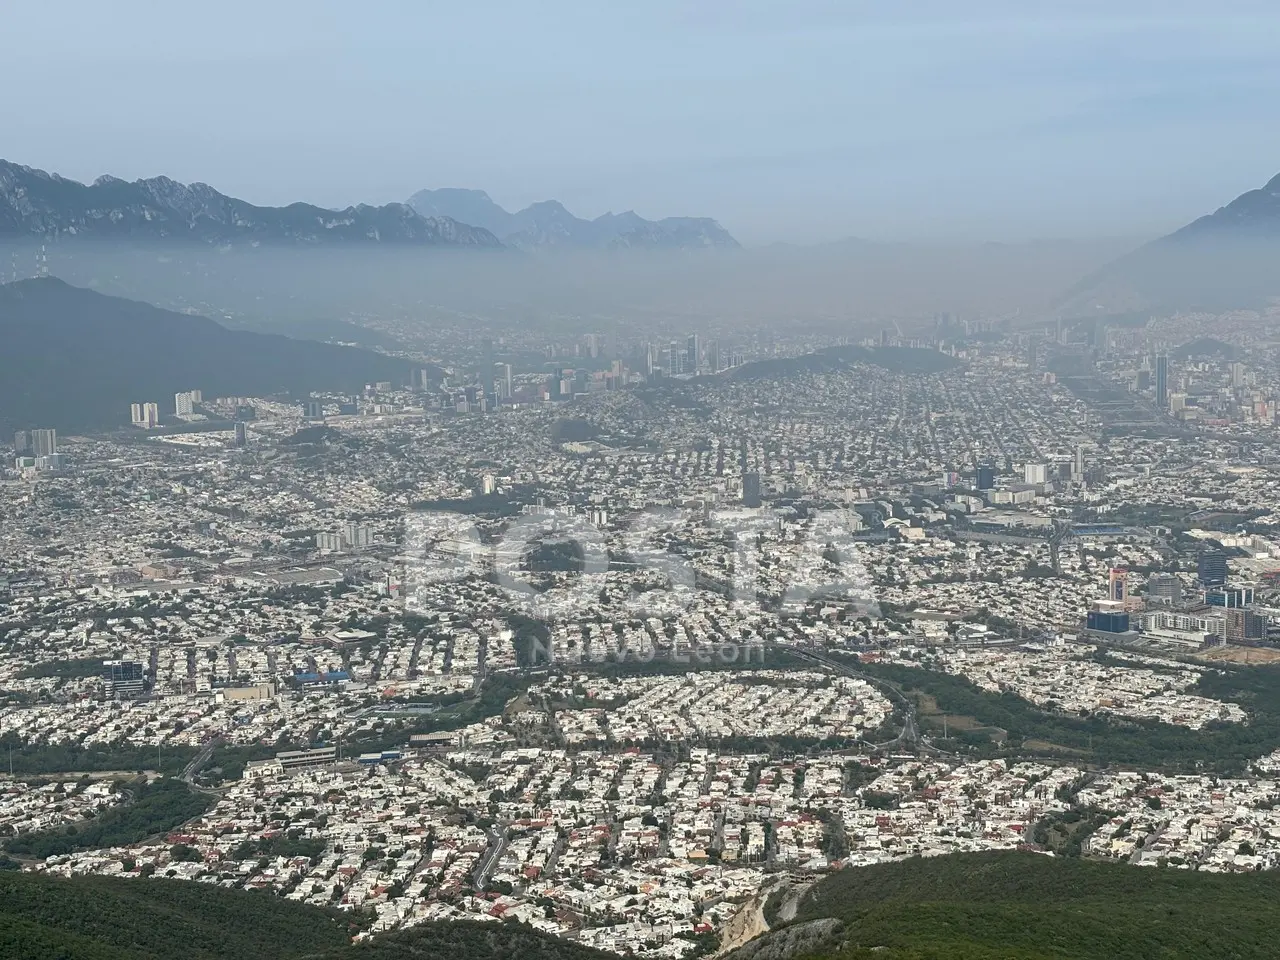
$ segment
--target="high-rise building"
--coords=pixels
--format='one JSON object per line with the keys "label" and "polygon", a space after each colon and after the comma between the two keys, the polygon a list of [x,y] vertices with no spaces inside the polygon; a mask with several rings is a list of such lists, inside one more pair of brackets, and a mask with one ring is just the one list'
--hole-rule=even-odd
{"label": "high-rise building", "polygon": [[1037,485],[1046,483],[1048,479],[1048,465],[1041,463],[1028,463],[1024,465],[1024,482],[1028,484]]}
{"label": "high-rise building", "polygon": [[236,447],[243,447],[247,446],[247,425],[241,421],[236,421],[234,429],[234,443]]}
{"label": "high-rise building", "polygon": [[1093,609],[1087,611],[1086,624],[1086,630],[1110,634],[1120,634],[1127,633],[1130,629],[1130,616],[1123,603],[1108,599],[1095,602]]}
{"label": "high-rise building", "polygon": [[134,426],[145,429],[150,429],[158,426],[159,422],[158,404],[152,402],[132,403],[131,410],[132,422]]}
{"label": "high-rise building", "polygon": [[1167,410],[1169,403],[1168,370],[1168,355],[1161,354],[1156,357],[1154,376],[1156,405],[1162,410]]}
{"label": "high-rise building", "polygon": [[345,524],[342,537],[345,545],[351,548],[361,548],[369,546],[373,541],[372,528],[357,523],[350,522]]}
{"label": "high-rise building", "polygon": [[322,402],[317,400],[307,400],[304,406],[304,415],[306,419],[321,421],[325,419],[324,406]]}
{"label": "high-rise building", "polygon": [[193,399],[190,392],[180,392],[175,395],[175,414],[178,416],[186,416],[193,414]]}
{"label": "high-rise building", "polygon": [[27,431],[24,430],[15,432],[14,449],[16,455],[21,456],[29,453],[31,446],[30,434]]}
{"label": "high-rise building", "polygon": [[494,391],[494,347],[492,339],[484,338],[482,345],[481,382],[486,396],[491,396]]}
{"label": "high-rise building", "polygon": [[317,549],[326,552],[336,552],[342,549],[343,545],[343,539],[341,535],[333,532],[322,532],[316,534],[315,540]]}
{"label": "high-rise building", "polygon": [[1072,472],[1072,478],[1079,482],[1083,482],[1086,471],[1086,457],[1084,445],[1077,445]]}
{"label": "high-rise building", "polygon": [[685,372],[691,373],[695,375],[699,372],[700,364],[701,346],[699,334],[693,334],[688,337],[686,342],[685,365]]}
{"label": "high-rise building", "polygon": [[103,661],[103,674],[109,696],[121,698],[130,698],[140,696],[145,690],[145,673],[143,665],[136,661],[116,659]]}
{"label": "high-rise building", "polygon": [[995,487],[995,472],[993,468],[989,466],[979,466],[976,470],[975,483],[977,490],[989,490]]}
{"label": "high-rise building", "polygon": [[759,508],[762,504],[760,476],[758,472],[745,472],[742,474],[743,504],[749,508]]}
{"label": "high-rise building", "polygon": [[721,358],[719,341],[714,339],[708,342],[706,349],[707,362],[706,363],[707,371],[712,374],[718,374],[722,368],[721,365]]}
{"label": "high-rise building", "polygon": [[1181,603],[1183,594],[1182,582],[1175,574],[1157,573],[1152,575],[1147,579],[1146,590],[1147,596],[1150,601],[1175,605]]}
{"label": "high-rise building", "polygon": [[1108,586],[1108,596],[1110,600],[1119,603],[1124,603],[1127,599],[1127,576],[1128,572],[1126,568],[1113,567],[1109,569]]}
{"label": "high-rise building", "polygon": [[1201,549],[1197,563],[1197,577],[1201,584],[1208,587],[1225,585],[1228,575],[1228,567],[1226,553],[1217,547],[1206,546]]}
{"label": "high-rise building", "polygon": [[55,455],[57,451],[57,445],[56,430],[51,429],[34,429],[30,432],[31,442],[31,453],[37,457],[46,457]]}
{"label": "high-rise building", "polygon": [[1233,609],[1249,607],[1253,605],[1255,597],[1253,586],[1231,587],[1220,586],[1206,589],[1204,599],[1206,605]]}

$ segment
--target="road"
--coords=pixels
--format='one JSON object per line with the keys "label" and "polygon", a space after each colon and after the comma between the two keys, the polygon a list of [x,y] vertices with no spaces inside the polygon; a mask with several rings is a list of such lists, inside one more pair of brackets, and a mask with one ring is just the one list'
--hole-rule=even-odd
{"label": "road", "polygon": [[900,687],[889,681],[862,673],[840,658],[835,658],[825,653],[806,648],[791,646],[782,646],[785,650],[798,657],[828,668],[850,677],[868,682],[886,692],[891,700],[895,700],[902,705],[905,715],[903,725],[897,737],[879,744],[862,741],[877,751],[897,747],[919,750],[940,756],[947,754],[928,743],[919,732],[915,704]]}
{"label": "road", "polygon": [[211,740],[203,746],[198,754],[187,764],[181,775],[181,779],[187,784],[190,789],[209,794],[213,794],[217,792],[209,789],[197,786],[193,781],[203,767],[209,762],[215,749],[224,743],[224,739],[219,736]]}
{"label": "road", "polygon": [[477,891],[483,891],[498,860],[505,849],[507,841],[507,829],[504,824],[488,831],[489,845],[473,876],[473,885]]}

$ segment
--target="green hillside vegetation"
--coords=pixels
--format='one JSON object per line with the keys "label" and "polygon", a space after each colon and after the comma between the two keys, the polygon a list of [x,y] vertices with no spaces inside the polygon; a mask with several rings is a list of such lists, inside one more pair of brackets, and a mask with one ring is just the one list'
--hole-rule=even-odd
{"label": "green hillside vegetation", "polygon": [[1270,873],[1224,875],[1103,863],[1025,853],[997,852],[914,859],[842,871],[818,883],[802,900],[796,921],[833,917],[843,924],[825,946],[807,955],[815,960],[1009,960],[1151,960],[1155,958],[1261,960],[1278,955],[1274,932],[1280,922],[1280,876]]}
{"label": "green hillside vegetation", "polygon": [[[122,743],[83,745],[76,743],[28,743],[12,732],[0,737],[0,755],[6,768],[11,760],[15,776],[40,776],[50,774],[117,771],[132,773],[156,769],[157,757],[154,746],[132,745]],[[160,758],[160,773],[179,774],[198,752],[195,747],[166,747]]]}
{"label": "green hillside vegetation", "polygon": [[90,877],[65,879],[3,871],[0,875],[0,960],[266,960],[284,960],[319,953],[348,943],[352,931],[348,918],[265,894],[227,890],[203,884],[169,880],[140,880]]}
{"label": "green hillside vegetation", "polygon": [[[1233,775],[1243,772],[1250,762],[1280,747],[1280,666],[1258,666],[1245,669],[1208,670],[1189,693],[1240,704],[1249,713],[1249,723],[1215,722],[1198,731],[1153,720],[1133,720],[1097,715],[1085,717],[1041,709],[1013,693],[998,694],[979,689],[967,679],[933,670],[889,664],[866,664],[858,667],[866,674],[895,682],[909,693],[917,692],[933,697],[941,713],[972,718],[978,726],[1000,728],[1009,734],[1002,744],[978,742],[984,738],[965,737],[966,744],[953,744],[951,748],[975,747],[980,755],[1045,753],[1070,755],[1098,764],[1138,765],[1143,767]],[[1050,744],[1057,750],[1037,745]]]}
{"label": "green hillside vegetation", "polygon": [[148,784],[136,782],[130,787],[134,798],[125,804],[110,808],[92,820],[48,830],[21,834],[7,841],[5,848],[11,855],[41,859],[87,849],[128,845],[165,832],[207,811],[215,801],[212,796],[193,792],[181,780],[161,779]]}
{"label": "green hillside vegetation", "polygon": [[320,955],[314,960],[509,960],[617,960],[616,955],[557,938],[516,923],[473,921],[457,921],[426,924],[403,931],[372,937],[366,942]]}
{"label": "green hillside vegetation", "polygon": [[85,877],[69,879],[0,871],[0,960],[327,960],[616,960],[613,955],[553,937],[516,923],[468,921],[431,923],[350,943],[365,916],[307,906],[264,893],[239,891],[184,881]]}

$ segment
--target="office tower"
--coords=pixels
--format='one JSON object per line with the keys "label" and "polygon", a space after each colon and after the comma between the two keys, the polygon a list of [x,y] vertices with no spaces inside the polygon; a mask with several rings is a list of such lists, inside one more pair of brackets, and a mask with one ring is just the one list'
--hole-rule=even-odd
{"label": "office tower", "polygon": [[25,430],[15,432],[14,446],[15,454],[20,456],[26,454],[30,451],[31,443],[29,433]]}
{"label": "office tower", "polygon": [[1037,367],[1038,363],[1039,340],[1037,336],[1033,335],[1028,337],[1026,361],[1029,368],[1034,369]]}
{"label": "office tower", "polygon": [[1130,615],[1120,605],[1109,601],[1100,601],[1093,610],[1087,611],[1086,628],[1090,631],[1111,634],[1120,634],[1127,633],[1130,628]]}
{"label": "office tower", "polygon": [[236,447],[243,447],[247,446],[247,426],[244,422],[236,421],[234,429],[234,443]]}
{"label": "office tower", "polygon": [[709,373],[716,374],[720,372],[721,366],[720,346],[718,340],[712,340],[708,342],[706,350],[707,358],[707,369]]}
{"label": "office tower", "polygon": [[696,333],[687,338],[686,344],[685,363],[685,371],[695,375],[699,372],[700,360],[700,337]]}
{"label": "office tower", "polygon": [[1024,465],[1024,482],[1027,484],[1037,485],[1046,483],[1048,478],[1048,468],[1046,464],[1040,463],[1028,463]]}
{"label": "office tower", "polygon": [[1127,568],[1112,567],[1109,572],[1108,583],[1108,596],[1110,600],[1122,604],[1127,598]]}
{"label": "office tower", "polygon": [[1156,405],[1162,410],[1167,410],[1169,402],[1168,371],[1168,355],[1161,354],[1156,357],[1154,377],[1155,383],[1155,395]]}
{"label": "office tower", "polygon": [[658,362],[657,357],[658,352],[656,346],[651,343],[647,343],[645,347],[645,373],[648,378],[653,375]]}
{"label": "office tower", "polygon": [[494,349],[492,340],[487,338],[482,343],[481,382],[486,396],[494,394]]}
{"label": "office tower", "polygon": [[304,411],[304,415],[306,419],[313,420],[324,420],[325,418],[323,402],[316,400],[310,400],[305,402]]}
{"label": "office tower", "polygon": [[1211,546],[1206,546],[1201,549],[1197,563],[1197,577],[1203,586],[1224,586],[1227,580],[1228,568],[1226,555],[1221,549]]}
{"label": "office tower", "polygon": [[993,488],[995,484],[995,472],[993,468],[989,466],[979,466],[976,471],[975,483],[977,490],[989,490]]}
{"label": "office tower", "polygon": [[1173,605],[1181,602],[1183,593],[1181,580],[1175,574],[1157,573],[1150,576],[1147,581],[1146,588],[1147,596],[1150,601],[1165,603]]}
{"label": "office tower", "polygon": [[743,496],[743,505],[749,508],[758,508],[762,505],[760,476],[758,472],[744,472],[742,476]]}
{"label": "office tower", "polygon": [[1233,361],[1230,366],[1232,388],[1240,388],[1245,386],[1246,381],[1244,364],[1239,361]]}
{"label": "office tower", "polygon": [[191,415],[193,412],[193,400],[190,392],[180,392],[175,395],[175,411],[176,415],[181,416]]}
{"label": "office tower", "polygon": [[135,425],[141,425],[143,421],[143,411],[142,404],[138,403],[133,403],[131,406],[131,422]]}
{"label": "office tower", "polygon": [[31,453],[37,457],[45,457],[52,456],[57,453],[56,429],[35,429],[30,432],[31,442]]}
{"label": "office tower", "polygon": [[1255,599],[1254,588],[1250,586],[1228,588],[1223,586],[1206,589],[1204,596],[1205,605],[1233,609],[1252,607]]}
{"label": "office tower", "polygon": [[103,675],[106,683],[108,695],[113,697],[128,698],[139,696],[145,691],[145,674],[143,666],[139,661],[117,660],[103,660]]}
{"label": "office tower", "polygon": [[1086,464],[1085,447],[1082,445],[1078,445],[1075,452],[1075,456],[1072,473],[1073,479],[1080,481],[1084,480],[1086,469]]}
{"label": "office tower", "polygon": [[501,364],[502,372],[503,397],[509,399],[514,396],[513,369],[512,365],[508,363]]}
{"label": "office tower", "polygon": [[486,496],[494,493],[496,489],[496,478],[491,474],[485,474],[482,478],[481,493]]}

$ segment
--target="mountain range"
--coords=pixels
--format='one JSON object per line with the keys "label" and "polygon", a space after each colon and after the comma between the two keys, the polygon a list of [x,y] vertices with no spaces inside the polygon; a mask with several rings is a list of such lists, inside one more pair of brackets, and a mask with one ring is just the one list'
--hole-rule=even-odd
{"label": "mountain range", "polygon": [[360,204],[337,211],[299,202],[282,207],[258,206],[222,193],[204,183],[184,184],[164,176],[130,181],[106,175],[89,184],[0,159],[0,238],[28,237],[160,241],[194,240],[213,245],[378,245],[498,248],[505,244],[521,248],[643,249],[736,248],[738,244],[714,219],[674,217],[652,222],[632,212],[608,214],[589,221],[575,216],[555,200],[534,204],[516,213],[507,213],[482,191],[449,189],[418,192],[407,202],[376,206]]}
{"label": "mountain range", "polygon": [[120,426],[129,422],[130,403],[154,402],[171,411],[174,393],[198,388],[208,395],[261,396],[275,394],[303,395],[315,389],[355,393],[367,383],[382,380],[404,383],[410,372],[409,362],[369,351],[280,336],[227,329],[210,319],[162,310],[145,303],[103,295],[47,277],[0,285],[0,391],[0,430],[52,427],[69,431]]}
{"label": "mountain range", "polygon": [[183,184],[166,177],[128,181],[105,175],[88,185],[40,170],[0,160],[0,238],[30,236],[146,241],[198,241],[210,244],[287,244],[305,246],[337,243],[496,248],[502,244],[490,231],[445,217],[423,216],[406,204],[358,205],[335,211],[299,202],[283,207],[260,207],[223,194],[204,183]]}
{"label": "mountain range", "polygon": [[1280,295],[1280,174],[1261,188],[1247,191],[1223,207],[1100,268],[1069,289],[1058,306],[1066,312],[1095,312],[1098,308],[1168,310],[1204,309],[1210,311],[1260,305]]}
{"label": "mountain range", "polygon": [[453,219],[487,229],[505,243],[519,248],[654,249],[738,248],[739,244],[717,221],[707,218],[672,217],[650,222],[632,211],[619,214],[607,213],[593,220],[580,219],[555,200],[535,203],[513,214],[494,202],[483,190],[444,188],[420,191],[409,198],[408,204],[422,216]]}

